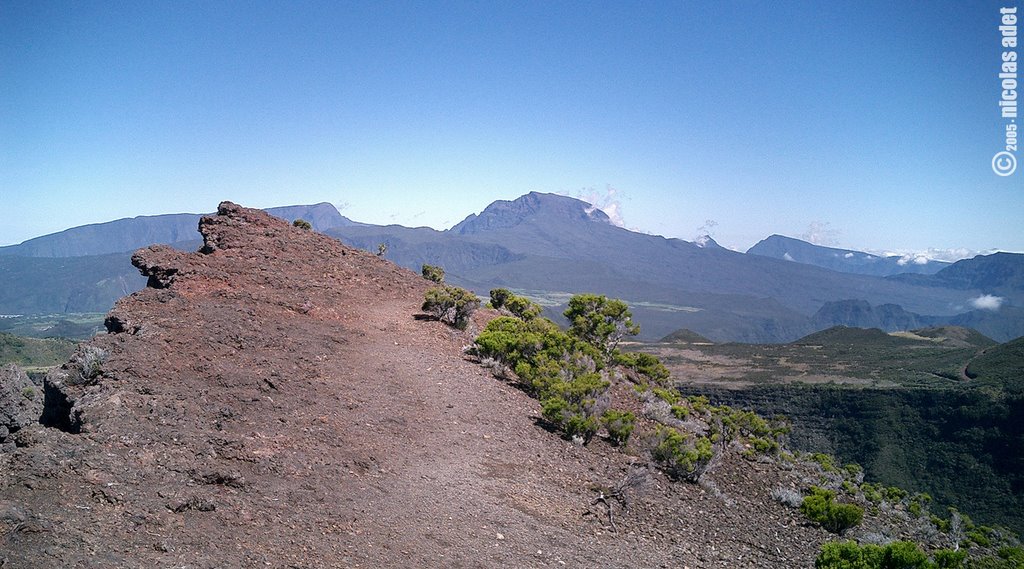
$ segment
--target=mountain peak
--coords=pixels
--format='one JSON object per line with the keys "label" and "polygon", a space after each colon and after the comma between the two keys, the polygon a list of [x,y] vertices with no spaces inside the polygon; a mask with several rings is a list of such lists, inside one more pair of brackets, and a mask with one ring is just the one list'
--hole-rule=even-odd
{"label": "mountain peak", "polygon": [[807,264],[841,272],[878,276],[888,276],[903,273],[934,274],[950,264],[940,261],[910,262],[914,257],[889,256],[885,257],[861,251],[824,246],[798,239],[777,234],[773,234],[748,249],[747,254],[773,258]]}
{"label": "mountain peak", "polygon": [[531,192],[512,201],[498,200],[487,206],[479,215],[473,213],[448,231],[458,234],[472,234],[492,230],[510,228],[532,219],[541,218],[562,222],[589,222],[596,221],[610,224],[611,220],[605,213],[595,206],[575,198],[549,193]]}

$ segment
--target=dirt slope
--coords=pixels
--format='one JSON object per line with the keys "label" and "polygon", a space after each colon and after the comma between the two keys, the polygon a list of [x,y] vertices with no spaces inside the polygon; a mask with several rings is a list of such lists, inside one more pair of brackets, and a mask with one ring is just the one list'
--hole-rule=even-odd
{"label": "dirt slope", "polygon": [[25,428],[12,435],[18,446],[0,451],[0,567],[808,567],[828,533],[802,524],[799,514],[769,499],[770,489],[795,484],[795,474],[731,456],[709,477],[725,494],[718,496],[699,485],[670,483],[657,472],[626,514],[617,512],[615,532],[594,501],[593,485],[609,485],[621,479],[634,459],[597,439],[584,449],[537,426],[538,403],[461,355],[488,316],[483,310],[466,334],[414,316],[429,282],[387,261],[226,201],[216,215],[201,222],[207,253],[182,254],[159,246],[139,251],[134,258],[153,286],[120,301],[107,320],[113,332],[90,342],[107,353],[96,372],[81,362],[50,378],[44,425]]}

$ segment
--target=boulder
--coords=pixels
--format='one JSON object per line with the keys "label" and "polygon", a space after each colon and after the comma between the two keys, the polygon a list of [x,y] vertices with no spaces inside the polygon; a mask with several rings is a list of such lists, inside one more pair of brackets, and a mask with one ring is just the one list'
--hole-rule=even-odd
{"label": "boulder", "polygon": [[43,393],[18,366],[11,364],[0,369],[0,443],[6,442],[7,439],[23,428],[38,422],[43,410]]}

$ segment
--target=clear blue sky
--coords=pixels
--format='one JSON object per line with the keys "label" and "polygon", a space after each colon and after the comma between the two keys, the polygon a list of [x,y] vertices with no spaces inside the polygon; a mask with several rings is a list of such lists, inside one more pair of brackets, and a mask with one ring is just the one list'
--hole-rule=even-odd
{"label": "clear blue sky", "polygon": [[210,211],[223,198],[258,207],[330,201],[356,221],[447,227],[492,202],[535,191],[577,194],[614,188],[626,227],[691,240],[707,219],[717,222],[713,236],[727,246],[745,248],[773,232],[800,237],[811,224],[828,224],[834,243],[871,250],[945,248],[1024,250],[1024,170],[1004,179],[991,172],[991,158],[1003,145],[1003,123],[998,111],[999,7],[1021,1],[728,3],[710,2],[63,2],[0,1],[0,245],[82,224],[144,214]]}

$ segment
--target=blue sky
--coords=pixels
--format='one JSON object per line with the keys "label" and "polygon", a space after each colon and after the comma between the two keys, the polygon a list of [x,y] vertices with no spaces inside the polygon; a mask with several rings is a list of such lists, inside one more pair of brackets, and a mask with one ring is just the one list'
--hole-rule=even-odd
{"label": "blue sky", "polygon": [[257,207],[329,201],[356,221],[448,227],[493,201],[536,191],[599,196],[600,204],[617,208],[627,227],[690,240],[711,219],[715,239],[742,250],[773,232],[800,237],[812,226],[825,229],[831,244],[870,250],[993,249],[1024,251],[1024,172],[996,177],[989,164],[1005,138],[998,109],[999,9],[1005,2],[831,2],[827,3],[585,2],[15,2],[1,0],[0,13],[0,245],[74,226],[142,214],[210,211],[224,198]]}

